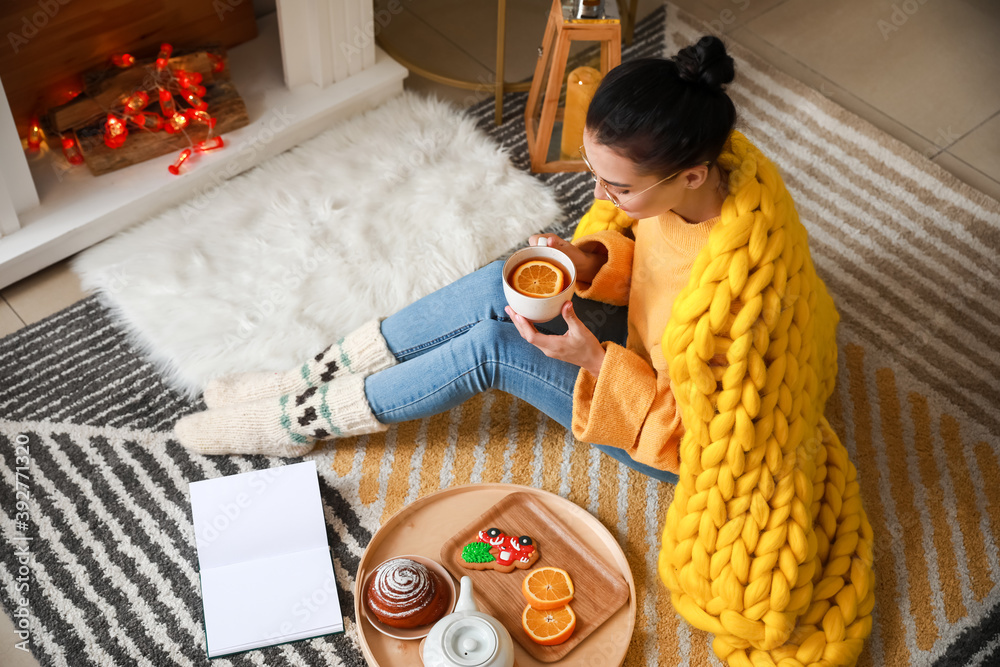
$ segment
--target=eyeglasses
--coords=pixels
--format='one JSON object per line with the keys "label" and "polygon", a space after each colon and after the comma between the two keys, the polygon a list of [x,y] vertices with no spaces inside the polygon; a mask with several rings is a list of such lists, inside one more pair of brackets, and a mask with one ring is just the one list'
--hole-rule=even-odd
{"label": "eyeglasses", "polygon": [[[582,160],[596,182],[600,184],[604,190],[608,198],[616,208],[621,209],[623,205],[645,193],[661,184],[674,178],[687,168],[678,171],[624,200],[620,200],[617,196],[610,191],[607,182],[598,176],[586,156],[584,148],[581,144],[579,150]],[[711,162],[704,162],[699,165],[709,166]]]}

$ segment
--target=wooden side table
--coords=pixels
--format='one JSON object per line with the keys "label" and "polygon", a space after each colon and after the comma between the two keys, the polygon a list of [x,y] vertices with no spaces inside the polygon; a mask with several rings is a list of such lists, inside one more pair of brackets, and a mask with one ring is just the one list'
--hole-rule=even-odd
{"label": "wooden side table", "polygon": [[[500,126],[502,119],[502,97],[505,92],[518,92],[529,91],[531,81],[512,83],[504,81],[506,10],[506,0],[498,0],[496,71],[495,81],[492,85],[495,97],[495,123]],[[399,51],[386,41],[381,32],[376,37],[377,44],[389,55],[412,72],[429,79],[447,85],[463,89],[481,91],[489,85],[481,81],[472,81],[451,77],[437,73],[425,67],[418,65],[401,55]]]}

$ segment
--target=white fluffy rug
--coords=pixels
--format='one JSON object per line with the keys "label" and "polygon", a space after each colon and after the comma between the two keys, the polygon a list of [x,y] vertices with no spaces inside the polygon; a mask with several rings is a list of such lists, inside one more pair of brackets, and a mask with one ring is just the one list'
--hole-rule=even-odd
{"label": "white fluffy rug", "polygon": [[375,109],[342,122],[314,138],[221,185],[195,216],[181,205],[82,252],[72,264],[84,287],[95,290],[175,389],[194,398],[212,376],[238,371],[287,369],[373,316],[385,317],[434,290],[482,266],[557,220],[560,212],[553,195],[539,181],[513,167],[505,153],[456,108],[435,99],[405,93]]}

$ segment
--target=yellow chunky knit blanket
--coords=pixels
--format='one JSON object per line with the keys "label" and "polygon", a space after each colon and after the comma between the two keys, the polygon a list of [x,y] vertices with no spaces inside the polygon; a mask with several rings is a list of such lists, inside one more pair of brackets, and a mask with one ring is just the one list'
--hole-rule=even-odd
{"label": "yellow chunky knit blanket", "polygon": [[[714,652],[732,667],[801,667],[854,665],[871,630],[874,601],[873,535],[861,501],[855,468],[823,413],[837,373],[836,326],[840,316],[812,263],[806,233],[776,167],[740,133],[734,131],[718,162],[729,174],[729,193],[716,226],[694,264],[688,284],[676,300],[662,340],[685,430],[681,444],[679,481],[664,524],[658,570],[678,612],[695,627],[714,634]],[[607,227],[620,229],[632,222],[601,207],[582,219],[576,237]]]}

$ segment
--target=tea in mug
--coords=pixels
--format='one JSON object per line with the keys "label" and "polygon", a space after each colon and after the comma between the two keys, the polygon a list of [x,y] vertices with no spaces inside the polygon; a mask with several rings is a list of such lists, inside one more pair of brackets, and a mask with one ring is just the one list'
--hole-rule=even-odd
{"label": "tea in mug", "polygon": [[520,263],[509,273],[508,282],[513,289],[519,293],[532,298],[548,298],[559,294],[569,285],[571,280],[567,271],[558,263],[535,257]]}

